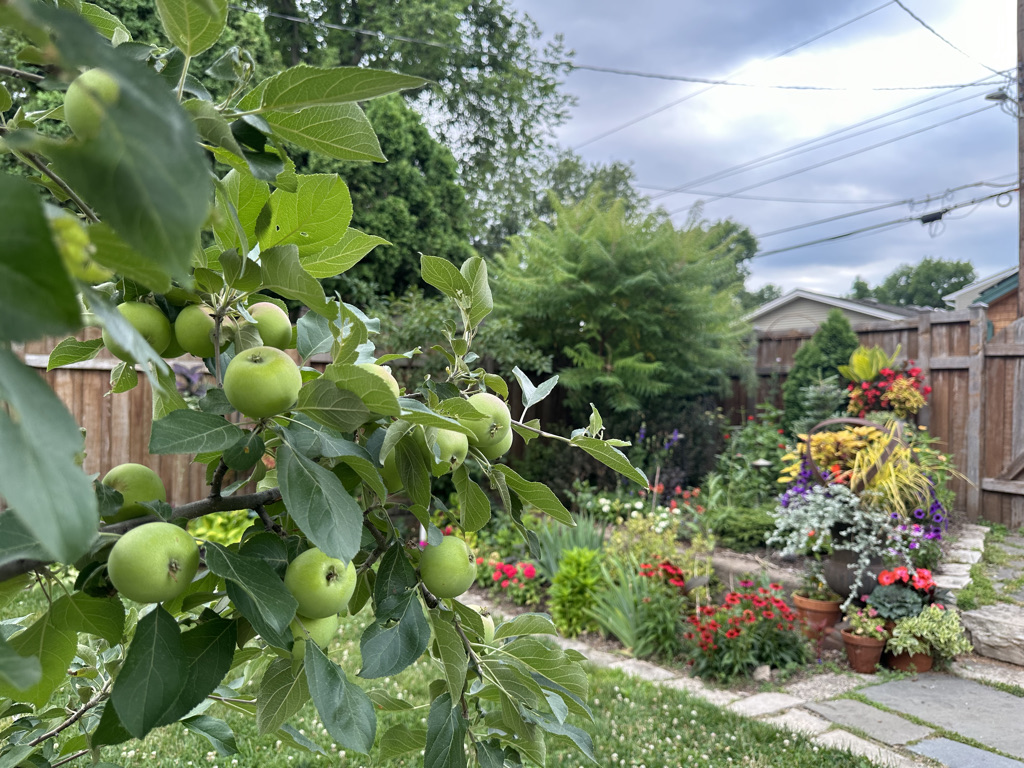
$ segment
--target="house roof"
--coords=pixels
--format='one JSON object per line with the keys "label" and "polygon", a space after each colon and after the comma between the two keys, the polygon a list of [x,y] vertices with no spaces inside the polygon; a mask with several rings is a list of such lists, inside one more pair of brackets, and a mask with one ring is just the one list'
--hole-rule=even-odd
{"label": "house roof", "polygon": [[992,285],[983,291],[975,298],[974,303],[990,304],[1009,293],[1017,290],[1019,279],[1018,271],[1014,269],[1013,273]]}
{"label": "house roof", "polygon": [[975,301],[981,301],[981,295],[990,289],[1012,276],[1015,277],[1020,265],[1015,265],[977,281],[959,290],[943,296],[943,300],[954,309],[964,308]]}
{"label": "house roof", "polygon": [[781,297],[765,304],[746,315],[745,320],[752,322],[788,304],[801,299],[811,300],[828,306],[868,315],[881,320],[894,320],[918,315],[923,309],[882,304],[876,301],[842,298],[799,288],[793,290]]}

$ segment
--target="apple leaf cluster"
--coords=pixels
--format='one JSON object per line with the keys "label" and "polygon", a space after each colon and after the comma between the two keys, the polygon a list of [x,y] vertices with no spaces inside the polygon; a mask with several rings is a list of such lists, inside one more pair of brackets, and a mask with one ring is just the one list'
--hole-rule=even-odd
{"label": "apple leaf cluster", "polygon": [[[627,460],[594,408],[586,425],[567,436],[549,433],[524,414],[553,391],[557,377],[536,385],[514,368],[523,397],[513,416],[505,379],[484,369],[471,344],[494,303],[484,261],[474,255],[458,266],[441,257],[421,256],[421,277],[455,305],[459,317],[434,347],[448,361],[445,373],[400,387],[385,365],[407,354],[377,354],[378,320],[324,292],[320,282],[353,268],[383,240],[352,228],[348,186],[335,174],[297,174],[284,142],[334,158],[384,160],[359,103],[426,83],[419,78],[378,70],[298,65],[257,81],[243,51],[230,52],[208,67],[205,75],[227,83],[229,95],[214,100],[190,65],[226,31],[227,0],[157,0],[158,17],[169,47],[137,44],[117,18],[92,3],[16,0],[0,7],[0,23],[30,41],[19,56],[35,68],[5,72],[64,96],[61,108],[40,113],[14,106],[19,95],[0,87],[2,149],[28,170],[27,178],[0,175],[0,206],[9,215],[0,275],[0,473],[0,602],[24,588],[32,572],[49,601],[42,615],[7,621],[0,639],[0,765],[64,765],[83,758],[100,764],[119,745],[177,721],[225,755],[238,751],[233,733],[210,706],[216,701],[255,716],[258,730],[296,749],[318,749],[287,721],[310,699],[334,742],[353,753],[422,756],[425,767],[544,764],[547,735],[571,740],[593,761],[591,738],[566,718],[591,716],[581,656],[543,641],[556,630],[546,615],[521,616],[498,625],[459,599],[475,577],[475,561],[460,533],[476,532],[495,514],[504,515],[535,550],[539,543],[521,520],[528,505],[569,526],[573,519],[551,490],[498,462],[516,440],[549,439],[586,453],[644,487],[648,479]],[[186,454],[207,467],[208,497],[171,506],[160,478],[144,464],[126,464],[92,477],[84,471],[83,435],[59,399],[16,355],[12,344],[60,333],[72,334],[52,350],[50,368],[87,361],[105,347],[120,361],[111,373],[111,397],[140,385],[152,389],[149,455]],[[409,707],[374,688],[373,680],[396,675],[426,655],[436,666],[425,727],[378,729],[378,714]],[[206,514],[251,509],[253,524],[231,545],[195,540],[186,525]],[[365,612],[360,669],[346,669],[330,656],[330,643],[345,612]],[[214,383],[193,403],[179,395],[167,359],[184,354],[201,356]],[[449,476],[460,503],[450,511],[434,493],[434,478]],[[305,306],[294,326],[280,298]],[[39,127],[62,119],[72,130],[53,133]],[[86,324],[102,328],[101,338],[80,338]],[[457,533],[443,536],[437,521],[445,518]]]}

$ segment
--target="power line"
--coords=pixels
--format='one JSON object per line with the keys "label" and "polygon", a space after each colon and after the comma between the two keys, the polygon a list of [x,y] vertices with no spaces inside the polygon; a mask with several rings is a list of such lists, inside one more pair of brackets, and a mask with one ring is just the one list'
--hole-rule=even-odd
{"label": "power line", "polygon": [[[604,131],[576,145],[571,149],[576,150],[581,148],[652,117],[713,89],[714,85],[709,86],[690,93],[663,106]],[[782,57],[868,16],[892,4],[896,0],[889,1],[839,25],[827,30],[788,48],[768,58],[748,64],[726,75],[726,79],[734,77],[756,64],[766,63]]]}
{"label": "power line", "polygon": [[[734,198],[739,199],[772,202],[808,204],[870,204],[899,203],[904,201],[881,200],[821,199],[779,197],[750,195],[733,195]],[[666,187],[644,184],[634,184],[635,187],[642,189],[650,189],[665,192],[674,190]],[[686,193],[702,196],[711,196],[717,193],[707,191],[687,190]]]}
{"label": "power line", "polygon": [[906,223],[917,221],[923,224],[938,221],[947,213],[960,208],[979,204],[1012,192],[1019,191],[1019,186],[983,197],[948,206],[938,211],[923,215],[906,217],[864,227],[844,233],[794,245],[756,253],[754,257],[767,256],[811,246],[840,240],[860,234],[877,230],[891,228]]}
{"label": "power line", "polygon": [[[794,171],[724,193],[717,194],[705,203],[728,197],[781,180],[861,154],[959,120],[989,110],[999,105],[993,104],[901,135],[857,150],[804,167]],[[689,205],[669,212],[669,216],[692,209],[693,205]]]}
{"label": "power line", "polygon": [[968,54],[939,33],[922,19],[913,12],[900,0],[893,0],[896,4],[912,18],[928,31],[947,45],[970,60],[994,73],[998,74],[997,70],[992,68]]}
{"label": "power line", "polygon": [[[846,136],[842,135],[861,127],[944,96],[949,94],[935,94],[907,105],[897,108],[808,140],[803,141],[786,148],[681,184],[653,197],[652,200],[658,200],[671,194],[687,192],[697,185],[726,178],[746,170],[763,166],[780,159],[786,159],[802,153],[816,150],[834,143],[868,133],[883,127],[887,127],[946,107],[952,106],[977,97],[974,94],[922,112],[863,131]],[[976,87],[990,84],[991,77],[987,76],[965,87]],[[832,141],[827,141],[834,137],[842,137]]]}

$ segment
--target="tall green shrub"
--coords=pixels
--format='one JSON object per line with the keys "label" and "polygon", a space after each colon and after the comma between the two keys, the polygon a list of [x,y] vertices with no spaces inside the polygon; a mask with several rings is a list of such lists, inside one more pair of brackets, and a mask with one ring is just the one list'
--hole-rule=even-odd
{"label": "tall green shrub", "polygon": [[805,415],[802,394],[803,389],[827,377],[836,375],[838,366],[848,363],[850,356],[859,345],[859,341],[848,320],[839,309],[833,309],[811,339],[797,350],[793,367],[790,371],[783,386],[784,424],[790,429],[795,421]]}
{"label": "tall green shrub", "polygon": [[582,548],[574,548],[563,552],[563,558],[557,574],[554,578],[550,592],[550,606],[551,618],[561,633],[568,637],[574,637],[586,630],[595,628],[596,624],[586,611],[595,604],[595,598],[601,587],[600,551]]}

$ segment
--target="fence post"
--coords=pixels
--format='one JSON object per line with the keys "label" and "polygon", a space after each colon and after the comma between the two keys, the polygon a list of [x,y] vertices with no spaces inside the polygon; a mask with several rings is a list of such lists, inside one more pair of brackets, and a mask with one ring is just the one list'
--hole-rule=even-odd
{"label": "fence post", "polygon": [[966,508],[968,519],[974,522],[981,517],[981,420],[984,404],[984,374],[986,317],[983,308],[972,308],[969,333],[970,357],[968,372],[968,407],[966,425],[966,438],[967,452],[965,474],[969,483],[966,493]]}
{"label": "fence post", "polygon": [[[926,382],[930,380],[932,351],[931,344],[932,339],[931,334],[931,312],[921,312],[918,316],[918,348],[917,363]],[[929,428],[931,421],[931,408],[926,405],[918,415],[918,424]]]}

